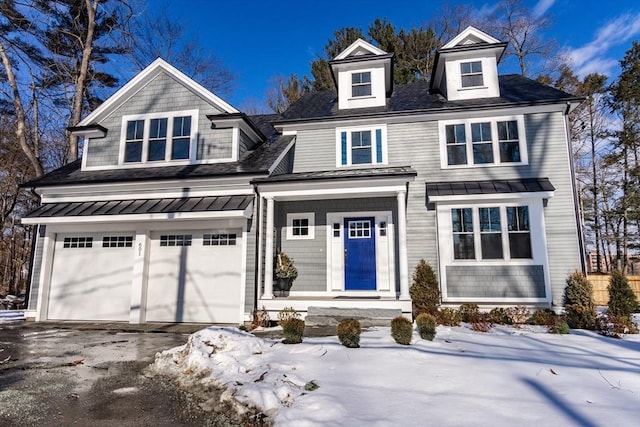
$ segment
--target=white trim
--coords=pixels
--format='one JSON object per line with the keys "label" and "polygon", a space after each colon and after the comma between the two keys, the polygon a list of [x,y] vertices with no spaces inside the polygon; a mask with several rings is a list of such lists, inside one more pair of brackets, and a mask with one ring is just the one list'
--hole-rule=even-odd
{"label": "white trim", "polygon": [[[441,49],[446,49],[455,47],[462,41],[470,36],[474,36],[484,42],[491,44],[499,43],[501,41],[483,32],[472,26],[468,26],[460,33],[455,37],[445,44]],[[478,44],[481,46],[483,44]]]}
{"label": "white trim", "polygon": [[194,81],[183,73],[159,57],[138,74],[84,119],[79,122],[77,126],[85,126],[100,121],[119,106],[126,102],[133,94],[138,92],[162,72],[165,72],[214,106],[227,113],[238,113],[238,110]]}
{"label": "white trim", "polygon": [[[348,184],[341,181],[336,185],[340,185],[344,188],[310,188],[306,190],[302,189],[293,189],[288,191],[285,189],[280,189],[276,191],[264,191],[260,193],[267,197],[274,197],[280,200],[308,199],[310,197],[317,198],[337,198],[360,197],[366,197],[371,194],[387,194],[394,197],[398,191],[406,190],[406,185],[402,184],[385,186],[381,185],[370,187],[361,186],[364,182],[355,182],[353,187],[349,187]],[[311,183],[303,183],[302,187],[310,187]],[[324,181],[321,185],[328,185]],[[408,182],[405,178],[402,182]]]}
{"label": "white trim", "polygon": [[432,196],[428,197],[429,202],[466,202],[470,200],[476,200],[481,198],[483,200],[521,200],[525,194],[525,197],[533,198],[548,199],[554,196],[554,191],[546,191],[544,192],[511,193],[506,193],[486,194],[482,195],[478,194],[464,195],[454,195]]}
{"label": "white trim", "polygon": [[[240,319],[239,322],[240,324],[244,318],[245,314],[246,297],[247,277],[247,262],[248,242],[248,238],[247,223],[245,222],[242,228],[242,239],[241,258],[240,290],[239,313],[238,319]],[[251,248],[252,252],[255,248]],[[256,294],[253,298],[257,298]]]}
{"label": "white trim", "polygon": [[[343,168],[355,166],[360,167],[368,165],[376,166],[377,165],[385,165],[388,163],[387,148],[387,129],[386,124],[382,124],[375,126],[360,126],[340,127],[336,128],[336,167]],[[367,131],[371,133],[371,163],[364,163],[352,164],[352,132],[365,132]],[[381,138],[382,162],[377,162],[377,150],[376,131],[381,129]],[[346,164],[342,165],[342,132],[346,132],[347,137],[346,158]]]}
{"label": "white trim", "polygon": [[269,168],[269,175],[271,175],[278,166],[284,159],[289,153],[292,148],[295,144],[296,140],[295,136],[292,140],[283,151],[276,159]]}
{"label": "white trim", "polygon": [[76,216],[46,217],[22,218],[22,224],[68,224],[91,223],[128,222],[153,221],[164,221],[211,219],[242,218],[250,218],[252,214],[253,201],[243,210],[199,212],[178,212],[112,215]]}
{"label": "white trim", "polygon": [[367,51],[374,55],[385,55],[388,53],[375,46],[360,38],[359,38],[334,58],[333,60],[339,60],[348,58],[355,50],[362,49]]}
{"label": "white trim", "polygon": [[[125,115],[121,117],[121,132],[120,134],[118,164],[115,168],[130,167],[138,167],[161,166],[178,165],[183,164],[187,165],[196,162],[199,109],[189,110],[147,113],[143,114]],[[185,159],[172,159],[172,151],[174,139],[173,134],[173,122],[176,117],[191,117],[189,152],[189,158]],[[167,125],[165,143],[165,160],[153,161],[148,160],[148,154],[150,135],[150,121],[154,119],[167,119]],[[142,145],[141,162],[125,162],[127,127],[128,123],[132,121],[140,121],[144,121]],[[100,169],[104,169],[104,167],[96,167]]]}
{"label": "white trim", "polygon": [[[507,166],[515,166],[528,165],[528,159],[527,140],[523,115],[512,115],[510,116],[498,116],[452,120],[442,120],[438,121],[438,125],[440,148],[441,169],[458,169],[488,167]],[[517,121],[520,162],[502,162],[500,159],[500,144],[498,137],[497,122]],[[474,164],[472,134],[471,124],[486,123],[489,122],[491,127],[491,141],[493,153],[493,163]],[[465,128],[465,141],[467,164],[451,165],[448,164],[447,146],[446,137],[446,127],[449,125],[459,125],[462,124]]]}
{"label": "white trim", "polygon": [[[315,238],[315,212],[306,212],[304,213],[287,213],[286,218],[286,240],[311,240]],[[307,235],[293,235],[293,220],[304,219],[308,220]]]}

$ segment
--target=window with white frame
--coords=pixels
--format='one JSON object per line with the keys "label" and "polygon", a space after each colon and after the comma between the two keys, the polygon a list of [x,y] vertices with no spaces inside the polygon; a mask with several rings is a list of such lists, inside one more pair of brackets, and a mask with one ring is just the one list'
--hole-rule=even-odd
{"label": "window with white frame", "polygon": [[66,237],[63,241],[63,248],[92,248],[93,238],[91,237]]}
{"label": "window with white frame", "polygon": [[167,246],[171,247],[174,246],[192,246],[192,234],[185,234],[183,235],[160,235],[160,246],[163,247]]}
{"label": "window with white frame", "polygon": [[351,75],[352,79],[352,97],[357,97],[370,96],[372,95],[371,76],[371,72],[356,72]]}
{"label": "window with white frame", "polygon": [[312,239],[314,238],[315,222],[315,213],[289,213],[287,216],[287,240],[293,240]]}
{"label": "window with white frame", "polygon": [[198,114],[197,110],[167,113],[156,113],[144,115],[130,116],[123,117],[123,145],[121,158],[123,163],[141,163],[180,160],[187,160],[191,157],[192,143],[194,138],[195,130],[192,125],[195,121]]}
{"label": "window with white frame", "polygon": [[133,246],[133,236],[105,236],[103,238],[102,247],[105,248],[125,248],[123,247],[129,248]]}
{"label": "window with white frame", "polygon": [[532,259],[532,248],[528,206],[491,206],[489,207],[455,208],[451,209],[453,260],[491,260]]}
{"label": "window with white frame", "polygon": [[237,237],[236,233],[221,233],[219,234],[203,234],[203,246],[232,246],[236,245]]}
{"label": "window with white frame", "polygon": [[461,84],[463,88],[472,87],[479,87],[484,85],[483,79],[482,66],[482,61],[473,61],[471,62],[464,62],[460,63],[461,77]]}
{"label": "window with white frame", "polygon": [[386,126],[379,127],[355,128],[337,129],[337,166],[364,165],[369,165],[382,164],[386,163]]}
{"label": "window with white frame", "polygon": [[506,117],[479,119],[471,119],[440,122],[440,127],[442,151],[442,167],[448,167],[487,166],[513,164],[527,164],[526,145],[524,135],[524,123],[522,115]]}

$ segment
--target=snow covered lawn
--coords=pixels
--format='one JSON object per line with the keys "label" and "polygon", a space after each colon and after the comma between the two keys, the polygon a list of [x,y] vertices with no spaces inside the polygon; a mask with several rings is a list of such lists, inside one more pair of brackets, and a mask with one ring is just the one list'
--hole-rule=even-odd
{"label": "snow covered lawn", "polygon": [[305,338],[303,344],[285,345],[276,340],[259,338],[236,329],[211,327],[193,334],[186,345],[156,355],[155,369],[178,376],[184,386],[215,384],[228,388],[222,398],[259,408],[278,425],[289,426],[335,425],[340,426],[482,426],[547,426],[571,425],[590,426],[640,426],[640,336],[629,335],[622,340],[604,337],[588,331],[572,331],[572,335],[553,335],[545,333],[542,327],[494,327],[490,333],[474,332],[465,327],[440,327],[434,342],[421,340],[415,332],[411,347],[398,345],[391,338],[389,328],[378,328],[363,332],[359,349],[341,347],[337,337]]}

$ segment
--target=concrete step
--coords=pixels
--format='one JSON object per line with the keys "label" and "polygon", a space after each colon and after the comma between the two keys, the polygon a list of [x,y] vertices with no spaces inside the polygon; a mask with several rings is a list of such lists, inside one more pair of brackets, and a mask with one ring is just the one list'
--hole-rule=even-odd
{"label": "concrete step", "polygon": [[362,308],[315,307],[310,305],[305,320],[305,324],[309,326],[336,326],[342,319],[351,318],[358,320],[363,327],[376,326],[389,326],[392,319],[402,315],[401,309]]}

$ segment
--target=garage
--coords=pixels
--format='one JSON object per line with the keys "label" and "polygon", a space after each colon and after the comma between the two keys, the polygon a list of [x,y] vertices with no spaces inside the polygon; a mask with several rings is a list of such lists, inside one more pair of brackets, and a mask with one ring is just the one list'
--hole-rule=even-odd
{"label": "garage", "polygon": [[157,231],[151,232],[146,301],[146,322],[193,322],[216,323],[240,323],[242,316],[241,311],[242,267],[243,243],[241,229],[219,230]]}
{"label": "garage", "polygon": [[133,234],[116,234],[76,233],[74,234],[57,234],[55,241],[47,318],[54,320],[90,320],[129,321],[131,296],[131,282],[133,267]]}

